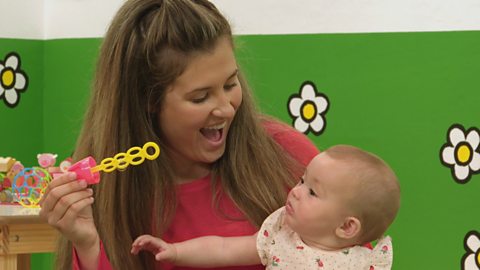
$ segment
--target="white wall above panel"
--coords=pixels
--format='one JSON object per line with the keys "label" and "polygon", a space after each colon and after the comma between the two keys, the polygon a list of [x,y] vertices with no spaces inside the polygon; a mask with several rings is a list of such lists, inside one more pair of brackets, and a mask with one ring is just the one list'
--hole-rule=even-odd
{"label": "white wall above panel", "polygon": [[233,0],[211,0],[230,18],[235,34],[275,34],[298,33],[340,33],[363,32],[393,32],[426,31],[475,30],[480,30],[480,0],[474,0],[341,0],[245,0],[241,1]]}
{"label": "white wall above panel", "polygon": [[[384,32],[480,30],[480,0],[212,0],[230,20],[235,34],[272,34],[327,33]],[[125,0],[0,0],[0,37],[37,38],[53,39],[61,38],[102,37],[116,11]]]}
{"label": "white wall above panel", "polygon": [[0,38],[14,38],[37,39],[42,39],[44,36],[44,21],[43,23],[44,5],[43,0],[0,0]]}
{"label": "white wall above panel", "polygon": [[110,22],[116,12],[124,0],[45,0],[45,35],[46,39],[66,38],[97,37],[102,37],[105,33]]}

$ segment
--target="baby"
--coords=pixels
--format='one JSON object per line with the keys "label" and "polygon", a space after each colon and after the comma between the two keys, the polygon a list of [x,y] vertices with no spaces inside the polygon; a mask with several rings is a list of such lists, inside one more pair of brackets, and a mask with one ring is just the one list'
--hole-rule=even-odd
{"label": "baby", "polygon": [[[398,213],[400,202],[400,189],[396,176],[390,167],[377,156],[352,146],[340,145],[334,146],[319,154],[309,163],[301,180],[290,192],[285,206],[272,213],[264,222],[261,228],[255,235],[236,237],[205,236],[178,243],[167,243],[160,239],[149,235],[140,236],[134,241],[131,252],[136,255],[141,250],[147,250],[155,255],[156,260],[169,262],[176,265],[205,268],[214,267],[252,265],[262,263],[268,269],[353,269],[379,270],[391,269],[393,258],[391,238],[383,235]],[[370,249],[363,245],[377,239],[376,248]]]}

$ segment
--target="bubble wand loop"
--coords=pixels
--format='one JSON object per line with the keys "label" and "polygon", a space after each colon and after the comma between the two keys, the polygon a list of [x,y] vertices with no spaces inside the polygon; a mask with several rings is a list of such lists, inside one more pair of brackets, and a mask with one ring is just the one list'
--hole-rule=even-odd
{"label": "bubble wand loop", "polygon": [[[77,173],[77,179],[84,179],[89,184],[97,184],[100,180],[99,172],[102,171],[108,173],[117,169],[121,171],[125,170],[130,165],[138,165],[144,162],[145,159],[152,160],[156,159],[160,153],[160,148],[155,142],[146,142],[143,147],[137,147],[139,146],[132,147],[125,153],[118,153],[113,158],[109,157],[102,160],[98,166],[95,160],[90,156],[81,160],[70,167],[68,170]],[[149,147],[154,150],[153,154],[148,153]]]}

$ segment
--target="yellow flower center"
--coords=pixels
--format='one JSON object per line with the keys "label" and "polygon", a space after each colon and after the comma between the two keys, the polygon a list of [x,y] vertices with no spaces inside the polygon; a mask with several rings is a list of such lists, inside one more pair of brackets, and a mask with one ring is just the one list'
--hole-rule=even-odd
{"label": "yellow flower center", "polygon": [[461,162],[460,163],[464,164],[468,162],[470,159],[472,154],[470,149],[471,148],[464,144],[458,147],[456,155],[457,155],[457,160]]}
{"label": "yellow flower center", "polygon": [[476,255],[475,259],[476,257],[476,262],[477,266],[480,266],[480,252],[477,252]]}
{"label": "yellow flower center", "polygon": [[311,121],[316,114],[316,108],[314,104],[309,102],[307,102],[303,105],[302,110],[302,115],[305,120],[310,121]]}
{"label": "yellow flower center", "polygon": [[7,69],[3,71],[1,75],[1,79],[2,83],[5,87],[10,88],[12,85],[14,81],[14,73],[11,69]]}

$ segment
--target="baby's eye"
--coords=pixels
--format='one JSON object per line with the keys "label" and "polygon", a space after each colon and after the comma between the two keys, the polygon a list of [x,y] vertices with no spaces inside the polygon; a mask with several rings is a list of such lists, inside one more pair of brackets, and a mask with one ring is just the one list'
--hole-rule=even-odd
{"label": "baby's eye", "polygon": [[298,185],[304,184],[304,180],[303,177],[301,177]]}
{"label": "baby's eye", "polygon": [[311,196],[317,196],[315,192],[311,189],[310,188],[309,193]]}

